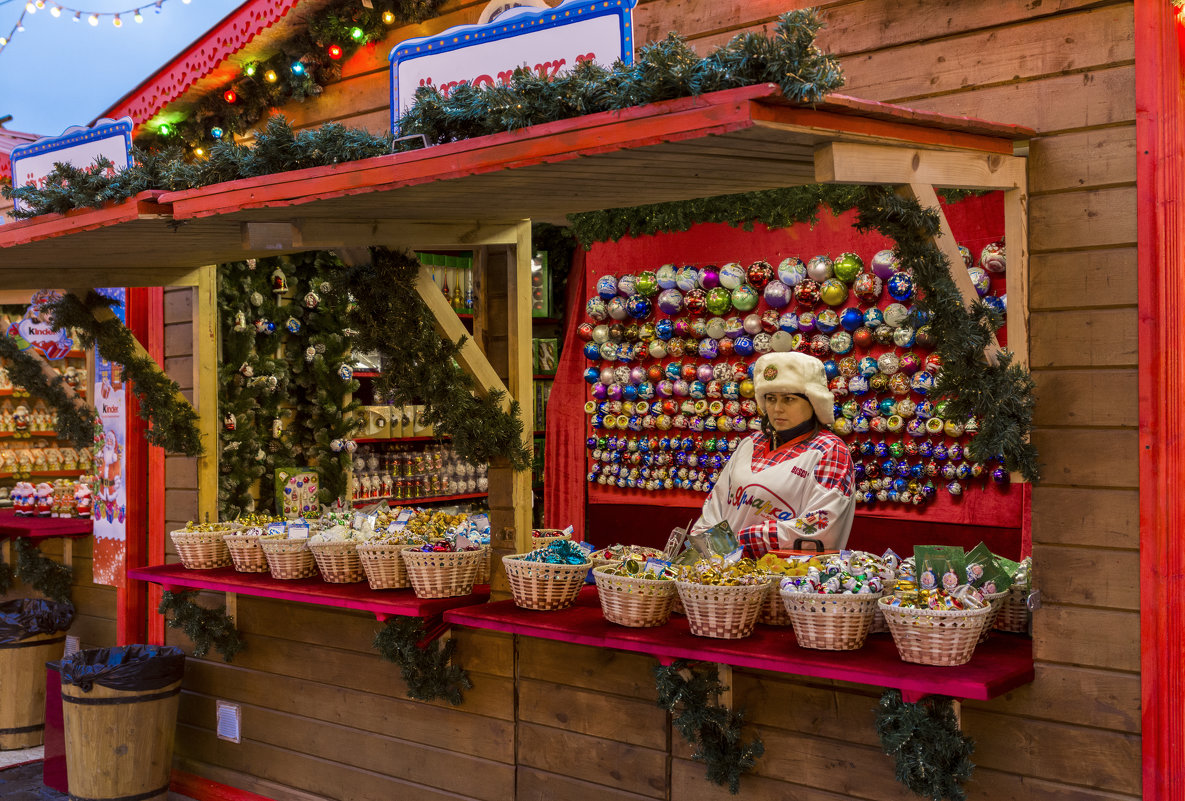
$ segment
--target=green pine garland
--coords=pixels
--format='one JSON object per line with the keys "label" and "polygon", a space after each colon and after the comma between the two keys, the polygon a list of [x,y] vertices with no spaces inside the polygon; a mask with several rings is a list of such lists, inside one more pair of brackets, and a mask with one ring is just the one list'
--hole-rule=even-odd
{"label": "green pine garland", "polygon": [[345,288],[357,302],[350,315],[350,327],[357,331],[354,345],[363,351],[378,351],[383,357],[384,374],[375,382],[375,397],[389,398],[396,406],[424,402],[426,416],[437,432],[451,436],[455,452],[472,463],[485,463],[504,457],[516,471],[530,468],[530,453],[522,444],[523,425],[517,400],[511,403],[509,414],[500,407],[501,392],[493,392],[484,397],[475,394],[476,381],[454,361],[462,342],[453,343],[441,337],[435,330],[432,314],[414,289],[420,265],[411,255],[373,247],[371,263],[342,269],[334,284]]}
{"label": "green pine garland", "polygon": [[94,310],[109,308],[115,302],[91,290],[83,300],[67,292],[51,305],[55,330],[66,328],[76,329],[83,344],[88,347],[97,344],[104,358],[121,365],[123,380],[130,381],[138,401],[140,416],[151,425],[146,432],[146,440],[171,452],[195,457],[203,452],[198,424],[199,418],[193,407],[180,396],[178,384],[167,377],[156,363],[150,358],[137,355],[134,347],[135,339],[117,317],[101,322],[94,315]]}
{"label": "green pine garland", "polygon": [[[773,228],[817,223],[819,207],[826,206],[837,214],[856,209],[858,231],[875,230],[895,240],[902,265],[913,273],[920,309],[928,313],[943,364],[934,395],[948,398],[949,416],[956,418],[976,417],[981,428],[967,448],[971,457],[979,462],[1000,459],[1009,471],[1019,471],[1030,483],[1041,479],[1037,451],[1029,440],[1036,388],[1028,371],[1014,363],[1012,354],[1004,350],[991,365],[985,362],[984,351],[1003,320],[978,299],[967,312],[951,275],[949,262],[932,241],[939,228],[937,210],[921,208],[915,200],[899,197],[890,186],[805,185],[796,187],[570,215],[576,238],[587,250],[594,242],[683,230],[702,222],[725,223],[750,230],[757,221]],[[959,200],[967,195],[953,192],[950,196]]]}
{"label": "green pine garland", "polygon": [[742,740],[743,712],[718,706],[711,702],[725,689],[714,665],[695,669],[689,661],[677,660],[669,666],[658,666],[654,669],[658,692],[658,704],[673,715],[672,724],[694,748],[693,759],[707,764],[707,778],[720,786],[727,785],[731,793],[738,794],[741,775],[752,767],[764,753],[764,744],[758,736],[747,743]]}
{"label": "green pine garland", "polygon": [[966,793],[962,783],[971,777],[974,766],[970,758],[974,750],[974,741],[962,734],[949,697],[927,696],[917,703],[904,702],[900,690],[890,689],[884,693],[879,704],[876,726],[884,752],[896,758],[896,778],[913,792],[932,801],[964,801]]}
{"label": "green pine garland", "polygon": [[233,619],[227,615],[225,604],[211,610],[196,604],[197,591],[183,591],[179,592],[165,591],[157,612],[163,615],[173,612],[173,618],[166,617],[166,624],[171,628],[183,630],[194,645],[193,655],[200,658],[205,656],[212,647],[222,654],[225,662],[233,662],[233,657],[245,648],[245,644],[235,627]]}
{"label": "green pine garland", "polygon": [[75,403],[75,396],[60,376],[50,377],[43,372],[39,362],[26,350],[21,350],[13,339],[5,335],[0,335],[0,358],[6,362],[6,367],[14,385],[27,390],[34,396],[43,400],[57,412],[57,431],[59,436],[68,439],[77,446],[88,448],[93,447],[97,421],[93,409]]}
{"label": "green pine garland", "polygon": [[71,599],[71,591],[72,569],[49,558],[44,556],[36,546],[24,538],[17,538],[14,543],[17,557],[16,577],[54,601],[69,603]]}
{"label": "green pine garland", "polygon": [[383,629],[376,634],[373,645],[384,659],[399,665],[402,677],[408,688],[408,697],[426,702],[442,697],[455,706],[462,704],[464,690],[472,689],[473,684],[466,671],[451,661],[457,642],[451,638],[442,645],[437,639],[420,647],[424,634],[423,619],[411,617],[394,617],[389,619]]}
{"label": "green pine garland", "polygon": [[[792,102],[815,103],[844,84],[838,62],[815,47],[814,40],[823,23],[813,9],[784,13],[772,37],[752,33],[740,34],[702,60],[675,34],[643,47],[632,65],[616,64],[610,70],[589,62],[553,79],[525,69],[516,70],[508,85],[488,87],[457,86],[445,97],[434,87],[420,87],[411,108],[401,119],[400,130],[404,135],[421,134],[428,143],[449,142],[602,111],[608,111],[746,85],[776,83]],[[120,201],[148,189],[177,190],[308,167],[330,165],[386,154],[392,151],[393,139],[332,123],[296,134],[282,117],[271,117],[251,147],[235,144],[231,135],[212,142],[203,131],[215,126],[232,133],[244,133],[265,118],[262,110],[281,106],[285,98],[266,94],[274,90],[263,86],[262,107],[247,101],[227,106],[217,114],[204,105],[190,120],[176,124],[177,133],[150,141],[151,149],[135,151],[132,166],[108,177],[109,161],[84,170],[61,165],[49,176],[45,187],[3,188],[4,197],[19,199],[27,209],[16,216],[27,217]],[[431,13],[437,6],[436,0],[398,0],[403,14]],[[189,146],[202,142],[209,158],[193,161],[178,140]],[[256,87],[266,69],[260,66],[243,88]],[[289,81],[291,60],[275,72]],[[416,141],[400,142],[399,149],[418,147]],[[308,70],[304,78],[292,79],[301,87],[310,79]],[[217,105],[220,92],[202,102]],[[383,0],[375,0],[375,11],[381,14]]]}
{"label": "green pine garland", "polygon": [[0,595],[4,595],[11,589],[15,582],[16,576],[12,567],[8,563],[0,562]]}

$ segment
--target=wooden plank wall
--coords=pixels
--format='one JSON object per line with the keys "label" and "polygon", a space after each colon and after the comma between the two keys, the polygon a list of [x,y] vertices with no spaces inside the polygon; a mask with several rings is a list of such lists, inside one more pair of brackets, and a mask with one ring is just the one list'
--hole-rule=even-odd
{"label": "wooden plank wall", "polygon": [[[1011,801],[1034,798],[1122,801],[1140,794],[1137,484],[1135,170],[1133,15],[1131,3],[1009,0],[860,0],[822,4],[828,24],[819,44],[842,57],[850,95],[1020,124],[1040,131],[1030,150],[1031,360],[1040,395],[1035,436],[1047,480],[1033,492],[1033,550],[1045,604],[1035,620],[1036,683],[999,700],[963,706],[963,727],[977,742],[971,798]],[[459,660],[474,673],[476,686],[461,709],[406,701],[397,671],[378,660],[368,645],[376,624],[358,615],[241,599],[239,614],[250,648],[232,665],[195,660],[188,676],[179,746],[183,768],[276,798],[368,798],[391,790],[413,797],[604,799],[727,798],[726,792],[708,785],[666,716],[653,705],[652,659],[579,647],[462,631]],[[741,790],[750,798],[886,800],[912,798],[892,777],[892,762],[879,752],[872,729],[877,689],[737,671],[735,696],[766,743],[767,753]],[[299,128],[333,119],[381,132],[388,124],[386,54],[398,40],[475,20],[483,2],[450,0],[441,19],[400,31],[345,64],[345,78],[317,100],[282,109]],[[767,28],[792,0],[642,0],[636,14],[637,41],[645,43],[677,28],[702,54],[739,31]],[[177,459],[169,464],[170,522],[185,521],[195,502],[193,469]],[[216,696],[244,703],[244,744],[223,744],[211,734]],[[188,353],[173,349],[168,354],[181,377]],[[167,321],[180,326],[185,314],[177,304]]]}

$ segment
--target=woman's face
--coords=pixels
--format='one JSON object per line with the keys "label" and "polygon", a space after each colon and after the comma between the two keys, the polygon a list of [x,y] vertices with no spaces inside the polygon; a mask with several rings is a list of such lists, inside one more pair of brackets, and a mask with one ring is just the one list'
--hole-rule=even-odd
{"label": "woman's face", "polygon": [[769,392],[764,395],[766,413],[774,430],[784,430],[801,424],[811,419],[813,415],[813,408],[810,403],[805,397],[794,394]]}

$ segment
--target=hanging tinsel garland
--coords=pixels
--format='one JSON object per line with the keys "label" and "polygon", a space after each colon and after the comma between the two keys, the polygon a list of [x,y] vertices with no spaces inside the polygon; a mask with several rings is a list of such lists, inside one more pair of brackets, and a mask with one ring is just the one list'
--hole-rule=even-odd
{"label": "hanging tinsel garland", "polygon": [[31,395],[43,400],[58,413],[56,428],[59,436],[68,439],[79,447],[90,448],[94,442],[97,419],[93,409],[83,404],[76,403],[75,397],[60,376],[48,376],[42,369],[41,365],[28,350],[21,350],[13,339],[0,334],[0,353],[13,384],[29,391]]}
{"label": "hanging tinsel garland", "polygon": [[67,604],[71,599],[71,589],[72,569],[49,558],[44,556],[36,546],[25,538],[15,538],[14,545],[16,560],[15,576],[50,599]]}
{"label": "hanging tinsel garland", "polygon": [[[765,83],[778,84],[788,100],[814,104],[844,84],[838,62],[813,45],[822,23],[817,13],[810,9],[789,12],[780,18],[772,37],[751,33],[740,34],[702,60],[675,34],[641,48],[632,65],[617,64],[610,70],[587,61],[569,73],[550,78],[525,69],[516,70],[507,85],[488,87],[457,86],[446,97],[433,87],[420,87],[411,108],[400,120],[402,134],[421,134],[430,144],[454,141],[597,112],[614,110],[735,87]],[[20,199],[28,210],[17,215],[27,217],[123,200],[147,189],[178,190],[308,167],[329,165],[390,153],[393,139],[334,124],[294,134],[284,119],[272,117],[251,148],[237,144],[227,135],[205,148],[205,157],[188,164],[182,149],[158,147],[155,153],[136,152],[133,166],[108,177],[105,170],[60,167],[48,176],[45,187],[4,188],[5,197]],[[225,123],[224,130],[248,130],[259,118]],[[399,144],[402,149],[418,146],[410,141]]]}
{"label": "hanging tinsel garland", "polygon": [[707,764],[707,779],[721,786],[727,785],[731,793],[738,794],[740,778],[764,753],[764,745],[759,737],[747,742],[742,741],[743,712],[716,705],[713,701],[725,688],[720,681],[716,667],[676,660],[669,666],[654,667],[658,692],[658,704],[673,714],[672,723],[694,749],[693,759]]}
{"label": "hanging tinsel garland", "polygon": [[464,669],[451,663],[457,642],[451,638],[442,644],[438,639],[421,645],[424,635],[423,619],[411,617],[394,617],[389,619],[383,629],[376,634],[373,645],[384,659],[399,665],[401,676],[408,688],[408,698],[429,702],[442,697],[455,707],[463,702],[463,691],[473,688],[472,682]]}
{"label": "hanging tinsel garland", "polygon": [[377,352],[382,356],[383,374],[375,383],[375,395],[400,406],[423,402],[427,420],[437,432],[451,436],[454,452],[476,465],[506,458],[516,471],[530,467],[530,454],[522,443],[523,428],[518,401],[511,402],[509,413],[501,410],[502,393],[477,394],[475,380],[455,361],[461,345],[442,338],[435,329],[432,314],[415,290],[420,263],[409,255],[380,248],[372,248],[370,264],[343,268],[334,282],[350,293],[356,304],[349,317],[350,327],[356,331],[355,347],[364,352]]}
{"label": "hanging tinsel garland", "polygon": [[[222,655],[225,662],[232,662],[234,656],[245,648],[245,644],[235,627],[233,619],[227,615],[225,605],[210,610],[196,603],[197,591],[185,591],[177,592],[165,591],[157,611],[166,617],[166,623],[170,628],[182,630],[194,644],[193,655],[199,658],[204,657],[212,647]],[[167,617],[172,611],[172,618]]]}
{"label": "hanging tinsel garland", "polygon": [[1041,476],[1037,451],[1030,441],[1035,387],[1027,370],[1013,363],[1010,352],[1001,352],[993,363],[987,363],[983,355],[993,333],[1004,321],[979,299],[967,311],[950,272],[950,264],[932,240],[939,228],[936,210],[922,208],[915,200],[899,197],[891,187],[810,185],[573,215],[569,218],[578,239],[586,249],[596,242],[670,231],[683,231],[698,223],[713,222],[751,229],[757,221],[773,228],[816,223],[820,207],[827,206],[836,214],[856,209],[856,227],[862,231],[875,230],[894,240],[902,264],[912,272],[918,291],[918,307],[929,314],[943,366],[934,395],[949,397],[949,415],[956,418],[976,417],[981,429],[968,445],[969,454],[979,462],[1001,457],[1007,470],[1019,471],[1027,481],[1037,482]]}
{"label": "hanging tinsel garland", "polygon": [[171,452],[195,457],[203,452],[197,412],[181,395],[178,384],[166,376],[152,359],[136,354],[134,337],[116,317],[99,322],[94,313],[98,310],[109,310],[114,301],[91,290],[83,300],[67,292],[50,306],[55,329],[74,328],[85,347],[97,345],[105,358],[121,366],[123,380],[130,383],[139,403],[139,415],[150,424],[145,435],[148,441]]}
{"label": "hanging tinsel garland", "polygon": [[913,792],[932,801],[964,801],[966,794],[963,784],[970,777],[974,767],[970,758],[974,750],[974,741],[962,734],[950,697],[927,696],[917,703],[904,702],[900,690],[891,689],[884,692],[878,707],[876,726],[884,752],[896,758],[896,778]]}

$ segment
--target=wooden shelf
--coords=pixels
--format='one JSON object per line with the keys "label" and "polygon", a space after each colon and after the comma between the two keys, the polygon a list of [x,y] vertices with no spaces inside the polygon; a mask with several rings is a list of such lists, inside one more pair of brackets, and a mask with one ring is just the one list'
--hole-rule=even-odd
{"label": "wooden shelf", "polygon": [[90,536],[93,532],[93,523],[92,519],[74,518],[26,517],[16,516],[12,509],[0,510],[0,538],[19,538],[40,539],[56,537],[75,537]]}
{"label": "wooden shelf", "polygon": [[534,374],[533,376],[534,380],[555,380],[555,373],[552,374]]}
{"label": "wooden shelf", "polygon": [[634,629],[611,624],[603,616],[595,587],[585,587],[573,607],[553,613],[520,609],[510,600],[448,611],[445,616],[446,623],[573,643],[653,655],[664,665],[675,659],[689,659],[788,674],[899,689],[909,701],[937,693],[963,699],[988,700],[1034,681],[1032,641],[1020,635],[997,632],[986,642],[978,646],[970,663],[955,667],[925,666],[902,662],[889,634],[871,635],[863,648],[855,651],[820,651],[797,647],[792,628],[757,625],[752,636],[738,640],[718,640],[690,635],[686,617],[675,615],[662,627]]}
{"label": "wooden shelf", "polygon": [[432,496],[424,498],[410,499],[396,499],[389,497],[359,500],[352,502],[355,509],[376,504],[385,501],[399,505],[406,505],[411,506],[442,503],[475,499],[487,498],[489,493],[469,493],[444,496]]}
{"label": "wooden shelf", "polygon": [[392,616],[433,617],[453,608],[485,602],[489,596],[488,585],[477,585],[472,594],[455,598],[418,599],[411,589],[372,591],[366,581],[348,584],[333,584],[322,581],[319,577],[299,580],[278,580],[265,573],[239,573],[230,567],[211,570],[189,570],[179,564],[158,566],[131,568],[126,572],[129,578],[160,585],[164,590],[193,589],[230,593],[370,612],[381,622]]}
{"label": "wooden shelf", "polygon": [[418,442],[447,441],[451,439],[448,435],[442,435],[440,436],[425,436],[407,437],[385,438],[380,437],[370,438],[355,438],[355,442],[359,444],[367,444],[391,442],[392,443],[411,443]]}
{"label": "wooden shelf", "polygon": [[50,478],[68,478],[81,476],[85,474],[81,469],[75,469],[73,470],[61,470],[53,471],[45,470],[41,471],[35,470],[27,473],[0,472],[0,479],[20,476]]}

